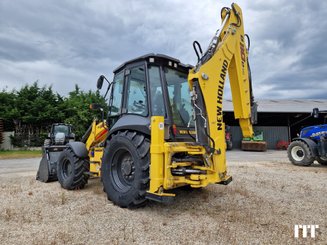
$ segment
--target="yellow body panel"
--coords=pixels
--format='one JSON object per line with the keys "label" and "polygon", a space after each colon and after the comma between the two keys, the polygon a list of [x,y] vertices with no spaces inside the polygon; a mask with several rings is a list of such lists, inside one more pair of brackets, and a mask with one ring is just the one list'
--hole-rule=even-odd
{"label": "yellow body panel", "polygon": [[87,150],[89,151],[90,169],[90,173],[96,176],[101,176],[101,164],[103,152],[103,148],[101,145],[107,137],[108,133],[108,130],[106,125],[106,121],[97,122],[97,120],[94,120],[91,126],[92,128],[90,135],[87,140],[86,145]]}
{"label": "yellow body panel", "polygon": [[[193,142],[164,142],[164,117],[160,116],[153,116],[151,119],[151,144],[150,151],[151,155],[150,176],[150,186],[149,191],[150,193],[162,196],[170,196],[174,194],[164,193],[164,190],[173,189],[180,186],[189,185],[194,188],[206,187],[209,184],[219,183],[223,181],[226,181],[231,177],[226,175],[226,170],[223,166],[219,166],[218,161],[216,163],[209,166],[200,166],[193,162],[176,162],[172,161],[172,156],[176,153],[185,152],[189,155],[193,156],[206,157],[207,154],[205,148]],[[186,166],[194,169],[206,171],[206,174],[192,174],[185,176],[176,176],[172,175],[171,170],[180,167],[184,167]]]}
{"label": "yellow body panel", "polygon": [[151,136],[150,155],[151,159],[150,170],[150,185],[149,192],[154,193],[162,192],[163,183],[164,179],[164,127],[164,117],[159,116],[155,116],[151,118]]}
{"label": "yellow body panel", "polygon": [[92,147],[97,145],[98,144],[103,142],[106,138],[108,134],[108,129],[106,125],[106,121],[97,122],[97,120],[94,120],[91,125],[92,129],[90,134],[88,138],[86,143],[86,147],[88,150]]}
{"label": "yellow body panel", "polygon": [[90,172],[95,175],[97,176],[101,176],[100,172],[101,168],[101,164],[103,153],[103,147],[95,147],[89,152],[90,162]]}

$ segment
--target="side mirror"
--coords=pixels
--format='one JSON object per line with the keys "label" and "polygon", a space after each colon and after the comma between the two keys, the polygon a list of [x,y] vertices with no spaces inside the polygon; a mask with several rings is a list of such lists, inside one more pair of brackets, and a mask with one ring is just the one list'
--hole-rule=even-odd
{"label": "side mirror", "polygon": [[75,134],[73,133],[72,132],[69,136],[70,139],[75,139]]}
{"label": "side mirror", "polygon": [[91,106],[89,108],[92,110],[101,110],[102,108],[103,107],[99,104],[97,103],[93,103],[89,105]]}
{"label": "side mirror", "polygon": [[103,85],[104,77],[102,74],[98,79],[97,82],[97,89],[100,90],[101,89]]}
{"label": "side mirror", "polygon": [[313,117],[315,118],[319,118],[319,109],[318,108],[314,108],[312,114]]}
{"label": "side mirror", "polygon": [[48,138],[52,137],[51,136],[51,133],[48,133]]}

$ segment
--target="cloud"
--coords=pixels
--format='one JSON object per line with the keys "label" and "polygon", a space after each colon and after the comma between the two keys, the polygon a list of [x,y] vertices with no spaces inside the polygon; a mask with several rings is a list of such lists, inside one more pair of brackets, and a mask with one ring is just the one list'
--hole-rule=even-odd
{"label": "cloud", "polygon": [[327,58],[323,54],[327,46],[324,40],[327,36],[327,22],[325,18],[327,11],[327,3],[315,1],[310,2],[304,1],[251,1],[250,11],[257,20],[258,25],[250,25],[254,40],[252,57],[255,82],[259,88],[263,86],[272,88],[261,95],[264,97],[277,98],[322,98],[319,92],[327,87],[326,78],[326,64]]}
{"label": "cloud", "polygon": [[[52,84],[54,89],[61,93],[67,94],[77,82],[83,89],[95,89],[95,82],[100,73],[112,78],[112,70],[125,61],[147,53],[163,53],[178,58],[184,63],[194,64],[197,60],[192,47],[193,40],[198,40],[205,49],[213,34],[220,25],[220,9],[224,6],[229,6],[232,1],[192,0],[187,2],[179,0],[159,1],[139,0],[131,1],[114,1],[95,0],[91,1],[65,0],[58,1],[22,0],[1,0],[0,5],[0,88],[19,88],[24,84],[39,80],[41,85]],[[264,1],[238,1],[243,8],[245,31],[251,36],[251,50],[250,57],[255,95],[259,98],[322,98],[321,90],[326,88],[326,57],[323,53],[326,49],[327,25],[325,18],[327,11],[327,3],[319,1],[300,1],[272,0]],[[224,93],[230,98],[230,92]]]}

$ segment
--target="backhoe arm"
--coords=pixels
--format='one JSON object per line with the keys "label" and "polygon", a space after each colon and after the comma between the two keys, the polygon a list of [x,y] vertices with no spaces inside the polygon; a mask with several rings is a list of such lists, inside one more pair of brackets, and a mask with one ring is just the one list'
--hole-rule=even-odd
{"label": "backhoe arm", "polygon": [[[234,109],[234,117],[238,119],[244,137],[253,137],[253,131],[251,117],[251,108],[253,101],[248,62],[248,51],[246,47],[243,23],[242,12],[240,8],[237,4],[232,4],[232,8],[223,8],[221,13],[222,17],[222,24],[221,29],[217,31],[206,52],[202,56],[198,55],[199,60],[197,65],[190,72],[188,78],[192,96],[192,101],[194,108],[197,133],[197,141],[210,149],[211,153],[224,148],[225,130],[223,120],[223,103],[224,87],[227,74],[229,75]],[[201,49],[196,42],[193,47],[196,49],[196,44]]]}

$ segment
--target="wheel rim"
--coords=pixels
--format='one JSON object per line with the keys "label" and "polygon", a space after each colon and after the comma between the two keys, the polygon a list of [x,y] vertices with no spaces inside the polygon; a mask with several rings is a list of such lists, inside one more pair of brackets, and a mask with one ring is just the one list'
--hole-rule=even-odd
{"label": "wheel rim", "polygon": [[294,146],[291,151],[292,158],[296,161],[302,161],[304,159],[305,155],[304,149],[302,147],[298,146]]}
{"label": "wheel rim", "polygon": [[62,169],[62,173],[64,178],[66,179],[70,177],[73,173],[73,167],[71,163],[68,159],[65,159],[63,162]]}
{"label": "wheel rim", "polygon": [[119,149],[119,150],[115,152],[113,157],[113,161],[111,165],[111,174],[115,184],[118,189],[122,192],[126,192],[131,188],[134,178],[135,174],[135,170],[134,161],[132,156],[130,152],[126,149]]}

